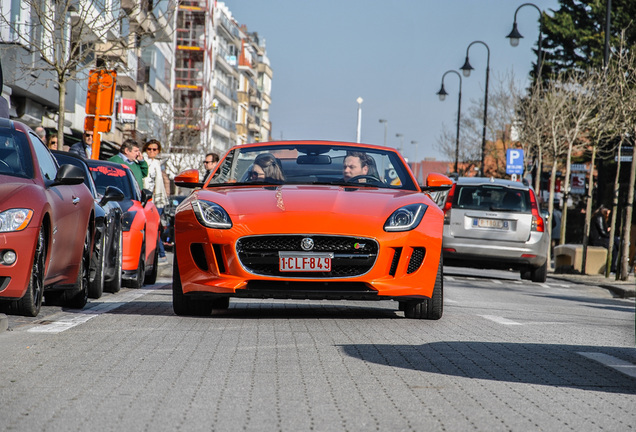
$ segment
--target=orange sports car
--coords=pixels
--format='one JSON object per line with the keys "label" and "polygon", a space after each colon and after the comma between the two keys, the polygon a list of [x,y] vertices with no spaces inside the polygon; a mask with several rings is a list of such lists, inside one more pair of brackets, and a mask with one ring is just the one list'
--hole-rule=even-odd
{"label": "orange sports car", "polygon": [[440,174],[429,174],[426,186],[419,186],[410,169],[398,152],[388,147],[340,142],[310,141],[285,141],[242,145],[229,150],[205,184],[199,182],[199,173],[195,170],[186,171],[175,178],[177,186],[198,188],[178,206],[175,217],[175,246],[173,276],[173,309],[177,315],[209,315],[213,309],[227,309],[230,297],[315,299],[396,300],[407,318],[439,319],[443,312],[443,284],[441,251],[443,227],[443,213],[426,192],[450,187],[451,180]]}
{"label": "orange sports car", "polygon": [[123,223],[123,248],[122,279],[123,283],[134,288],[141,288],[144,283],[152,284],[156,282],[158,271],[158,264],[160,221],[160,216],[156,207],[151,200],[153,194],[147,190],[140,190],[132,171],[124,165],[114,162],[91,160],[86,160],[98,192],[103,195],[108,186],[115,186],[123,192],[124,198],[119,204],[124,212]]}

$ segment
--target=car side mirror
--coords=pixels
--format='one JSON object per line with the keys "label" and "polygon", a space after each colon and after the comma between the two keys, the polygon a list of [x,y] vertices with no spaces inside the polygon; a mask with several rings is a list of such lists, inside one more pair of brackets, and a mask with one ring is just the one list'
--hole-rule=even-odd
{"label": "car side mirror", "polygon": [[85,179],[83,170],[75,165],[68,164],[64,164],[59,168],[52,186],[63,185],[76,185],[84,183]]}
{"label": "car side mirror", "polygon": [[195,169],[191,169],[185,171],[181,173],[175,177],[175,185],[180,187],[191,188],[202,187],[203,183],[199,179],[199,171]]}
{"label": "car side mirror", "polygon": [[119,188],[112,186],[107,186],[105,191],[99,203],[102,206],[111,201],[122,201],[125,197],[123,193]]}
{"label": "car side mirror", "polygon": [[442,174],[438,173],[429,173],[426,179],[426,185],[421,187],[422,190],[426,192],[439,191],[450,189],[452,187],[453,181],[448,177]]}
{"label": "car side mirror", "polygon": [[148,202],[149,201],[152,199],[153,195],[153,194],[150,190],[146,189],[142,189],[141,194],[141,203],[144,208]]}

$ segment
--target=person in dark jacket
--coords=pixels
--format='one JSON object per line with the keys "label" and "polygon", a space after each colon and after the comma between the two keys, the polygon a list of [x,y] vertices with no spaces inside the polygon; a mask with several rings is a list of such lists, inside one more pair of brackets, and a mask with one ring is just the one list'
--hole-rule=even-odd
{"label": "person in dark jacket", "polygon": [[[589,238],[589,242],[590,246],[600,246],[609,249],[610,237],[610,229],[608,222],[611,210],[602,205],[592,214]],[[615,238],[612,251],[612,262],[610,272],[616,272],[616,265],[619,249],[619,238]]]}
{"label": "person in dark jacket", "polygon": [[86,159],[90,158],[92,153],[93,135],[93,131],[85,131],[84,132],[82,141],[78,142],[74,144],[70,147],[69,152],[76,154]]}

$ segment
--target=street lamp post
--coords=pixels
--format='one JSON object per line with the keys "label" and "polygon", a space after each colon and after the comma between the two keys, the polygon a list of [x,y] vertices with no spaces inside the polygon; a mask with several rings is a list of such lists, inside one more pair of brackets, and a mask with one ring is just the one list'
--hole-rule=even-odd
{"label": "street lamp post", "polygon": [[513,27],[510,33],[505,37],[509,38],[511,46],[515,47],[519,45],[520,39],[523,37],[518,30],[517,25],[517,14],[519,10],[525,6],[532,6],[539,12],[540,16],[537,57],[536,75],[537,81],[540,78],[543,61],[542,56],[542,40],[543,18],[543,12],[539,7],[532,3],[524,3],[517,8],[514,14]]}
{"label": "street lamp post", "polygon": [[417,163],[418,161],[418,142],[412,139],[411,144],[415,145],[415,155],[414,162]]}
{"label": "street lamp post", "polygon": [[477,43],[484,45],[487,50],[487,61],[485,83],[484,113],[483,120],[482,138],[481,157],[481,176],[485,176],[485,156],[486,138],[487,120],[488,98],[489,76],[490,52],[489,46],[484,41],[473,41],[468,46],[466,52],[466,57],[464,65],[460,68],[462,71],[465,77],[469,77],[471,72],[474,68],[470,65],[469,58],[469,51],[472,46]]}
{"label": "street lamp post", "polygon": [[384,125],[384,145],[386,148],[387,144],[387,134],[388,124],[388,120],[384,119],[379,119],[379,123],[385,124]]}
{"label": "street lamp post", "polygon": [[460,127],[461,110],[462,88],[462,78],[460,73],[454,70],[448,70],[443,74],[442,80],[441,87],[437,94],[439,97],[440,101],[444,101],[448,94],[445,90],[444,85],[444,80],[445,76],[449,73],[453,73],[457,75],[459,79],[459,90],[458,103],[457,120],[456,137],[455,160],[455,164],[454,169],[455,173],[459,174],[458,167],[459,149]]}
{"label": "street lamp post", "polygon": [[357,121],[357,143],[360,143],[361,135],[361,118],[362,114],[361,105],[363,101],[363,97],[359,97],[355,100],[358,104]]}
{"label": "street lamp post", "polygon": [[402,155],[403,151],[403,134],[401,133],[396,133],[396,137],[399,138],[400,138],[400,145],[399,150]]}

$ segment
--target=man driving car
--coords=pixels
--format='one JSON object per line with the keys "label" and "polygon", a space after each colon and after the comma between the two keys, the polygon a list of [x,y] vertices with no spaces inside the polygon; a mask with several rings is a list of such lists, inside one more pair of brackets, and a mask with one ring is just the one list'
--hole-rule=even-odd
{"label": "man driving car", "polygon": [[349,181],[358,176],[363,176],[370,175],[369,169],[374,165],[371,157],[363,152],[349,152],[345,158],[343,164],[343,176],[345,181]]}

